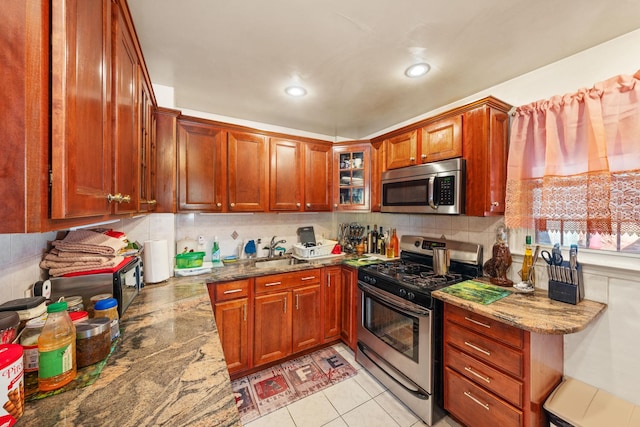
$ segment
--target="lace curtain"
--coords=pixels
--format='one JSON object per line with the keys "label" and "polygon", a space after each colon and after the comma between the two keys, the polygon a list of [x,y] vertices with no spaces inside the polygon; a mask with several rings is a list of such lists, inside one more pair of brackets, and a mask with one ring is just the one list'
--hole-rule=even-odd
{"label": "lace curtain", "polygon": [[557,230],[596,233],[640,233],[640,70],[634,76],[620,75],[596,84],[591,88],[518,107],[512,120],[507,177],[507,192],[504,223],[511,228],[528,228],[542,231]]}

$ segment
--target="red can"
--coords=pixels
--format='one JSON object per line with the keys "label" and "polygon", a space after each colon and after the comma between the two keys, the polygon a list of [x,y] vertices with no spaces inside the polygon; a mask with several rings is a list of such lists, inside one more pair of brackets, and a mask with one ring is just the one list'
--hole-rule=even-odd
{"label": "red can", "polygon": [[2,344],[0,347],[0,403],[3,403],[0,413],[0,426],[13,426],[22,415],[24,410],[24,392],[23,353],[22,346],[15,344]]}

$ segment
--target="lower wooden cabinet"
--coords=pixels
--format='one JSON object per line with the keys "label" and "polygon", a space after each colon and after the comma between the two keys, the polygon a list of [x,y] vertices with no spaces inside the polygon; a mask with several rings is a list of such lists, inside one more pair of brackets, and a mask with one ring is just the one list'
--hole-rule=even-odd
{"label": "lower wooden cabinet", "polygon": [[254,365],[256,366],[284,358],[291,353],[292,344],[291,339],[292,334],[291,329],[292,322],[291,309],[291,291],[286,291],[256,296],[255,301],[254,358]]}
{"label": "lower wooden cabinet", "polygon": [[563,335],[546,335],[522,330],[449,304],[445,304],[444,315],[444,408],[455,418],[468,427],[502,426],[509,427],[541,427],[546,424],[543,403],[561,380],[563,371]]}
{"label": "lower wooden cabinet", "polygon": [[349,346],[354,352],[356,351],[357,339],[356,333],[357,329],[357,269],[349,267],[343,266],[341,272],[341,293],[342,297],[341,306],[341,330],[340,335],[343,342]]}
{"label": "lower wooden cabinet", "polygon": [[230,376],[234,379],[265,366],[341,339],[355,351],[356,342],[357,292],[357,268],[336,265],[327,267],[261,276],[240,280],[207,284],[219,335]]}
{"label": "lower wooden cabinet", "polygon": [[242,371],[251,367],[251,329],[253,315],[251,299],[249,297],[254,280],[249,278],[244,280],[232,281],[207,285],[209,294],[212,304],[217,328],[229,372],[233,373]]}
{"label": "lower wooden cabinet", "polygon": [[340,338],[341,324],[341,275],[342,267],[337,266],[333,267],[327,267],[324,269],[323,282],[323,302],[324,314],[323,318],[324,322],[324,341],[327,342]]}
{"label": "lower wooden cabinet", "polygon": [[254,350],[254,366],[258,366],[284,358],[294,353],[322,344],[320,283],[322,269],[314,269],[256,277],[255,282],[255,309]]}

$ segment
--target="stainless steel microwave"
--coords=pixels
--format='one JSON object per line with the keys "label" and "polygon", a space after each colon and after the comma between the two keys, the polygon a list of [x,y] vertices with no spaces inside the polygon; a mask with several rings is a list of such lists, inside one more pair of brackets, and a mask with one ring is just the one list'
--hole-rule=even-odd
{"label": "stainless steel microwave", "polygon": [[382,199],[381,212],[394,213],[459,214],[464,214],[465,188],[466,169],[464,158],[452,159],[385,171],[382,175]]}

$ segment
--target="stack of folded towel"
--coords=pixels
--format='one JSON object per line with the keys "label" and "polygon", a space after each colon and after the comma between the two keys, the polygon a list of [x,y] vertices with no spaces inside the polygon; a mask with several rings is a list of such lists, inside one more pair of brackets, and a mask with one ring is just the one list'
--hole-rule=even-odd
{"label": "stack of folded towel", "polygon": [[55,277],[61,276],[70,273],[75,273],[115,267],[125,259],[120,254],[121,250],[126,247],[126,242],[119,238],[113,237],[106,234],[89,230],[70,231],[63,240],[56,240],[52,242],[53,247],[40,263],[40,268],[49,269],[49,275]]}

